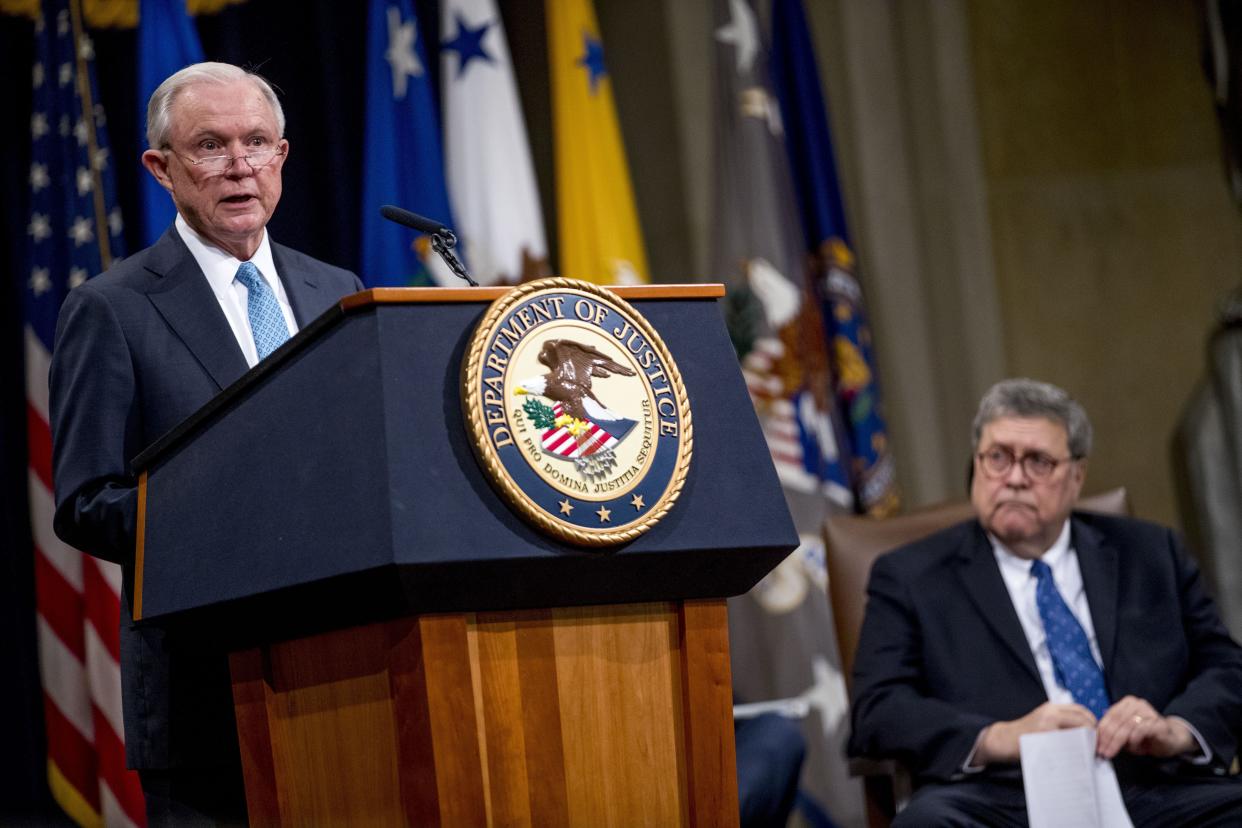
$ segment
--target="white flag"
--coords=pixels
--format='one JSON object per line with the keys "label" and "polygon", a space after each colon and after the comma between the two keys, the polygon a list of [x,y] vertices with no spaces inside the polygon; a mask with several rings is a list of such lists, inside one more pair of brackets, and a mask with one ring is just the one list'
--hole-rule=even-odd
{"label": "white flag", "polygon": [[493,0],[446,0],[442,4],[442,61],[445,169],[449,193],[467,264],[479,284],[515,283],[524,276],[547,275],[547,250],[542,216],[525,127],[503,25]]}

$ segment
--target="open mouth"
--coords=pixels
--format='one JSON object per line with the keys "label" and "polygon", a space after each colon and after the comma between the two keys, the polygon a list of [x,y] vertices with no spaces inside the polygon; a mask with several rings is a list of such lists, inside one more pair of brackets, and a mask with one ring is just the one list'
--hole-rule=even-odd
{"label": "open mouth", "polygon": [[223,202],[231,204],[244,204],[254,199],[254,196],[247,194],[240,194],[242,195],[229,196],[222,199]]}

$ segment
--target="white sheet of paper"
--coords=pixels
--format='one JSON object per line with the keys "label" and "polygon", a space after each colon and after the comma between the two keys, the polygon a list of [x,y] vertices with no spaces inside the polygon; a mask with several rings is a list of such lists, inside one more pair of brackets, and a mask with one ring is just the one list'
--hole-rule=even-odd
{"label": "white sheet of paper", "polygon": [[1030,828],[1132,828],[1111,762],[1095,757],[1096,731],[1090,727],[1022,735],[1020,739],[1020,754]]}
{"label": "white sheet of paper", "polygon": [[[1111,761],[1098,758],[1094,758],[1097,799],[1100,811],[1100,823],[1103,828],[1133,828],[1121,794],[1118,781]],[[1092,751],[1094,751],[1095,741],[1093,736],[1092,743]]]}

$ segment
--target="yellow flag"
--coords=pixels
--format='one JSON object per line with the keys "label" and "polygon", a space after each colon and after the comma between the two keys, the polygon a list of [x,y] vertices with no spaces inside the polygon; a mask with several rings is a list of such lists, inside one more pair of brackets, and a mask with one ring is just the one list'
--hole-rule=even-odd
{"label": "yellow flag", "polygon": [[550,72],[552,82],[560,259],[559,275],[605,284],[624,284],[650,281],[629,175],[615,109],[614,98],[592,0],[547,0]]}

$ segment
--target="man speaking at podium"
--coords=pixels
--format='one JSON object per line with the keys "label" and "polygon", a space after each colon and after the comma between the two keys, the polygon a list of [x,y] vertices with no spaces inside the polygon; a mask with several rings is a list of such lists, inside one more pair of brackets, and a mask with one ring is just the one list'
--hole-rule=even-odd
{"label": "man speaking at podium", "polygon": [[[282,108],[270,85],[257,75],[225,63],[201,63],[181,69],[158,86],[149,103],[143,165],[170,194],[178,212],[174,223],[154,245],[120,262],[69,293],[60,314],[50,380],[57,534],[70,545],[122,566],[121,665],[127,765],[139,771],[151,825],[233,823],[246,819],[226,654],[206,636],[134,626],[131,616],[137,496],[130,460],[236,380],[341,297],[363,288],[356,275],[272,242],[265,228],[282,195],[281,172],[289,151]],[[239,475],[264,471],[237,469]]]}

